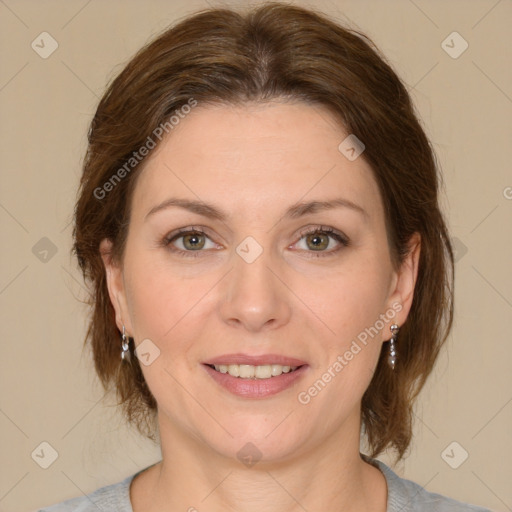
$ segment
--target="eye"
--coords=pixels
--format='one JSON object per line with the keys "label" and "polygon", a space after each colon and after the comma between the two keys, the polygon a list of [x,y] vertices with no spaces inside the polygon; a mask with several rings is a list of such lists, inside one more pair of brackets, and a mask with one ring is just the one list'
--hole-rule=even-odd
{"label": "eye", "polygon": [[[206,252],[202,249],[217,249],[219,246],[213,242],[201,228],[195,227],[189,227],[180,229],[166,236],[161,244],[166,247],[172,252],[189,257],[195,257],[200,256]],[[338,252],[341,248],[349,245],[349,240],[346,236],[330,227],[318,226],[301,231],[299,242],[305,241],[305,247],[299,247],[307,253],[318,253],[310,255],[314,257],[329,256]]]}
{"label": "eye", "polygon": [[[217,246],[209,238],[204,231],[199,228],[183,228],[169,235],[164,239],[163,244],[173,252],[180,253],[185,256],[199,256],[203,249],[215,249]],[[208,246],[208,241],[210,242],[210,246]]]}
{"label": "eye", "polygon": [[[331,255],[339,251],[343,246],[345,247],[349,245],[349,241],[346,236],[330,227],[325,227],[324,226],[309,228],[301,232],[301,239],[298,241],[305,241],[305,246],[300,249],[302,250],[319,253],[314,255],[318,257]],[[332,250],[333,245],[335,248]]]}

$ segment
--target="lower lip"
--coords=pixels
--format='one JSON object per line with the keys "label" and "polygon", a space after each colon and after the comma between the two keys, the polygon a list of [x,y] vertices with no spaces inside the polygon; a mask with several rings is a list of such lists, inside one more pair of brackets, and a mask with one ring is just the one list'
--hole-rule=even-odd
{"label": "lower lip", "polygon": [[254,379],[250,378],[246,379],[232,376],[228,373],[222,373],[215,370],[207,365],[203,365],[211,377],[219,384],[234,395],[240,396],[246,398],[264,398],[275,395],[291,387],[296,381],[302,377],[307,369],[307,365],[304,365],[292,372],[282,374],[278,376],[265,379]]}

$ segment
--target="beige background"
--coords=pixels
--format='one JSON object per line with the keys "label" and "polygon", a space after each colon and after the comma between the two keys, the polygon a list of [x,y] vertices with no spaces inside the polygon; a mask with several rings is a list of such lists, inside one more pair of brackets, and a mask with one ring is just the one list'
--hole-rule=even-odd
{"label": "beige background", "polygon": [[[142,44],[173,21],[211,2],[202,1],[44,1],[4,0],[0,2],[1,68],[0,83],[2,178],[0,205],[2,240],[0,283],[1,324],[0,423],[2,461],[0,471],[0,511],[28,511],[116,482],[159,459],[160,450],[125,427],[113,408],[103,404],[88,352],[81,349],[87,310],[80,302],[85,290],[74,260],[70,258],[72,210],[90,119],[106,84]],[[409,87],[444,170],[446,193],[442,198],[457,249],[456,322],[451,338],[416,408],[415,441],[407,459],[394,470],[433,491],[501,511],[512,510],[512,394],[511,377],[512,285],[511,256],[512,208],[511,135],[512,103],[511,42],[512,0],[463,0],[325,1],[308,3],[368,34],[386,54]],[[440,43],[455,30],[470,44],[467,50],[455,60],[444,51]],[[54,54],[43,60],[30,46],[42,31],[49,32],[59,45]],[[58,452],[58,458],[45,470],[30,455],[44,440]],[[458,461],[466,449],[470,457],[454,470],[440,456],[453,441],[457,442],[452,459]],[[56,248],[45,256],[41,251],[49,246],[46,236]]]}

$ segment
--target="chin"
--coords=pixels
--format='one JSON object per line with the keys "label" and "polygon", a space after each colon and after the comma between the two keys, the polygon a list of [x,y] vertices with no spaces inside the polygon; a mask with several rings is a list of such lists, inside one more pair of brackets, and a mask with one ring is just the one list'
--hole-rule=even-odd
{"label": "chin", "polygon": [[285,419],[289,412],[278,414],[257,415],[248,413],[234,416],[225,415],[218,421],[226,421],[228,430],[231,435],[212,436],[213,430],[204,431],[204,424],[200,426],[200,435],[205,443],[221,456],[231,459],[235,458],[250,467],[252,463],[276,463],[297,456],[311,439],[311,432],[305,428],[304,422],[297,422],[297,417],[292,421],[293,413],[289,418]]}

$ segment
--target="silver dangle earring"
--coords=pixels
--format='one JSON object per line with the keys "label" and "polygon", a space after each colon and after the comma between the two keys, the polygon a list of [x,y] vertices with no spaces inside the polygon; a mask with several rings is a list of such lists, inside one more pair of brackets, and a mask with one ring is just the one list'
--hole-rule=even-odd
{"label": "silver dangle earring", "polygon": [[129,340],[126,335],[125,331],[125,327],[123,324],[123,330],[121,338],[122,338],[122,345],[121,360],[126,362],[131,363],[131,355],[129,349]]}
{"label": "silver dangle earring", "polygon": [[399,327],[397,324],[393,324],[389,327],[392,333],[392,336],[388,343],[390,343],[389,348],[388,363],[392,370],[394,370],[397,359],[396,349],[395,344],[398,332],[399,332]]}

